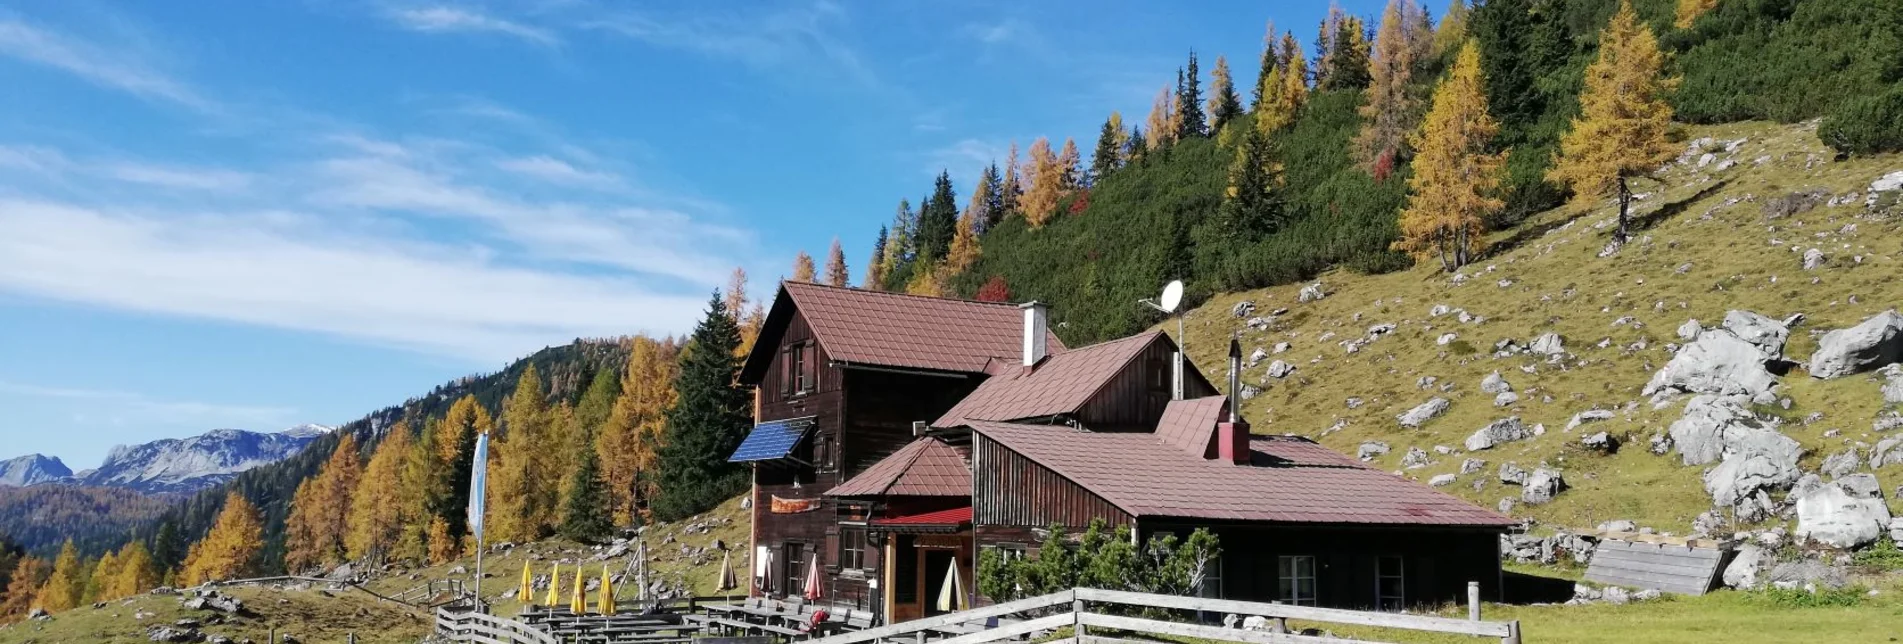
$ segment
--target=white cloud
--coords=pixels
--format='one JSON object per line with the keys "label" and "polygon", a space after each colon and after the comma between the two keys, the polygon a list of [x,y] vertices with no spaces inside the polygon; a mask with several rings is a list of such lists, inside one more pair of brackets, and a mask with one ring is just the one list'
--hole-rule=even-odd
{"label": "white cloud", "polygon": [[168,188],[214,191],[226,191],[242,189],[250,184],[252,176],[247,173],[221,169],[176,167],[139,163],[124,163],[105,168],[104,172],[109,176],[121,181]]}
{"label": "white cloud", "polygon": [[551,31],[483,13],[472,9],[442,6],[398,9],[389,12],[389,17],[399,25],[412,30],[429,33],[490,33],[514,37],[537,45],[552,46],[560,44],[560,39]]}
{"label": "white cloud", "polygon": [[507,171],[554,184],[601,189],[612,189],[622,185],[620,178],[612,173],[584,170],[562,160],[545,155],[509,158],[496,162],[497,167]]}
{"label": "white cloud", "polygon": [[933,176],[942,171],[948,171],[957,185],[966,186],[968,190],[975,185],[984,168],[995,162],[1001,166],[1007,162],[1010,142],[1001,140],[986,140],[974,138],[966,138],[930,151],[926,155],[924,170]]}
{"label": "white cloud", "polygon": [[290,407],[237,405],[161,399],[134,392],[46,386],[0,380],[0,395],[12,395],[36,398],[72,400],[83,402],[87,414],[102,414],[117,418],[132,418],[141,423],[174,424],[188,424],[203,426],[250,428],[268,431],[291,424],[299,410]]}
{"label": "white cloud", "polygon": [[654,45],[736,60],[760,69],[782,69],[790,67],[809,72],[819,64],[866,85],[879,86],[875,73],[841,34],[840,26],[849,18],[842,7],[825,0],[800,6],[776,5],[780,9],[764,12],[716,13],[698,4],[693,16],[664,15],[626,10],[583,22],[582,27],[605,31]]}
{"label": "white cloud", "polygon": [[703,296],[663,294],[625,276],[573,274],[504,265],[480,250],[454,244],[393,240],[382,236],[334,232],[322,218],[289,213],[271,215],[146,213],[127,209],[115,212],[47,201],[0,198],[0,251],[0,289],[57,300],[144,312],[235,322],[312,332],[482,361],[501,361],[575,338],[687,329],[698,316]]}
{"label": "white cloud", "polygon": [[108,51],[85,42],[32,26],[18,20],[0,19],[0,54],[68,72],[99,85],[129,93],[146,99],[170,102],[202,111],[216,111],[216,105],[183,83],[143,64],[133,55]]}

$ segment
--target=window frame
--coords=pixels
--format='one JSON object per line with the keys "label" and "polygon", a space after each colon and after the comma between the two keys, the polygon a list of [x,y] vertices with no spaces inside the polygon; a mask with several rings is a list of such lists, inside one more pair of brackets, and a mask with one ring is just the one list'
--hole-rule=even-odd
{"label": "window frame", "polygon": [[782,582],[781,595],[791,597],[800,595],[805,585],[805,576],[810,566],[807,558],[813,556],[814,550],[807,542],[790,540],[781,543],[782,571]]}
{"label": "window frame", "polygon": [[[1376,611],[1403,611],[1406,607],[1406,580],[1405,559],[1399,555],[1377,555],[1375,559],[1375,585],[1374,590]],[[1397,595],[1388,595],[1385,591],[1384,582],[1392,579],[1396,584]],[[1393,567],[1392,575],[1387,568],[1391,563]],[[1392,604],[1387,603],[1391,600]]]}
{"label": "window frame", "polygon": [[[1282,555],[1277,557],[1277,596],[1280,603],[1302,606],[1316,606],[1319,592],[1317,558],[1312,555]],[[1303,593],[1303,581],[1307,581],[1307,594]],[[1301,567],[1305,562],[1307,567],[1305,575]]]}
{"label": "window frame", "polygon": [[840,524],[838,531],[838,549],[835,555],[838,569],[850,571],[863,571],[867,569],[866,556],[869,546],[866,526],[854,524]]}

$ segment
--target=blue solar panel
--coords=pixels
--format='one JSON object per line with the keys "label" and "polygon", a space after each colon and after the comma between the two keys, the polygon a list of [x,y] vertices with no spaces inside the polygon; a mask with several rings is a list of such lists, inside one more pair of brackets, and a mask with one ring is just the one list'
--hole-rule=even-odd
{"label": "blue solar panel", "polygon": [[787,457],[800,442],[808,431],[816,425],[814,417],[780,420],[757,424],[728,460],[732,462],[751,462],[777,459]]}

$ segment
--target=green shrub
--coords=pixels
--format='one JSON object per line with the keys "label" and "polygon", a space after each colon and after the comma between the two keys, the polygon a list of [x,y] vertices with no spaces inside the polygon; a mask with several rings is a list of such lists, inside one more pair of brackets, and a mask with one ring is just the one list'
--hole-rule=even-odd
{"label": "green shrub", "polygon": [[1854,99],[1877,95],[1903,77],[1903,3],[1885,0],[1743,0],[1721,3],[1686,31],[1670,32],[1662,42],[1677,53],[1677,69],[1684,79],[1673,100],[1679,119],[1697,124],[1757,119],[1791,122],[1830,114]]}
{"label": "green shrub", "polygon": [[1221,551],[1217,536],[1200,527],[1183,540],[1173,535],[1154,536],[1140,548],[1135,544],[1128,525],[1110,529],[1102,519],[1096,519],[1073,545],[1062,527],[1054,524],[1035,556],[1010,559],[993,547],[980,552],[977,588],[987,598],[999,602],[1042,595],[1078,587],[1178,595],[1192,595]]}
{"label": "green shrub", "polygon": [[1848,101],[1824,120],[1819,130],[1820,139],[1840,152],[1850,154],[1872,154],[1886,152],[1903,151],[1903,84],[1899,84],[1880,94],[1862,97]]}
{"label": "green shrub", "polygon": [[1894,541],[1884,540],[1875,545],[1853,554],[1853,561],[1856,565],[1886,571],[1894,571],[1903,570],[1903,552]]}
{"label": "green shrub", "polygon": [[1800,589],[1789,589],[1769,588],[1752,593],[1760,602],[1783,608],[1806,608],[1851,607],[1862,603],[1866,597],[1866,589],[1854,585],[1839,589],[1818,589],[1815,593]]}
{"label": "green shrub", "polygon": [[1472,355],[1478,353],[1476,347],[1466,340],[1460,340],[1458,339],[1451,342],[1447,345],[1450,352],[1455,355],[1462,356]]}

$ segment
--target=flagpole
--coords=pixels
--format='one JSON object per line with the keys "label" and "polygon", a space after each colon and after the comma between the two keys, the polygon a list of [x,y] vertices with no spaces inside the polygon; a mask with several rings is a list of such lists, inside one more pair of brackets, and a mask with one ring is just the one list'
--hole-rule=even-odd
{"label": "flagpole", "polygon": [[469,516],[466,522],[472,529],[476,538],[476,555],[474,577],[471,587],[471,594],[477,611],[483,612],[480,591],[485,546],[486,490],[486,480],[488,441],[489,437],[487,433],[478,435],[473,457],[469,503],[467,507]]}

